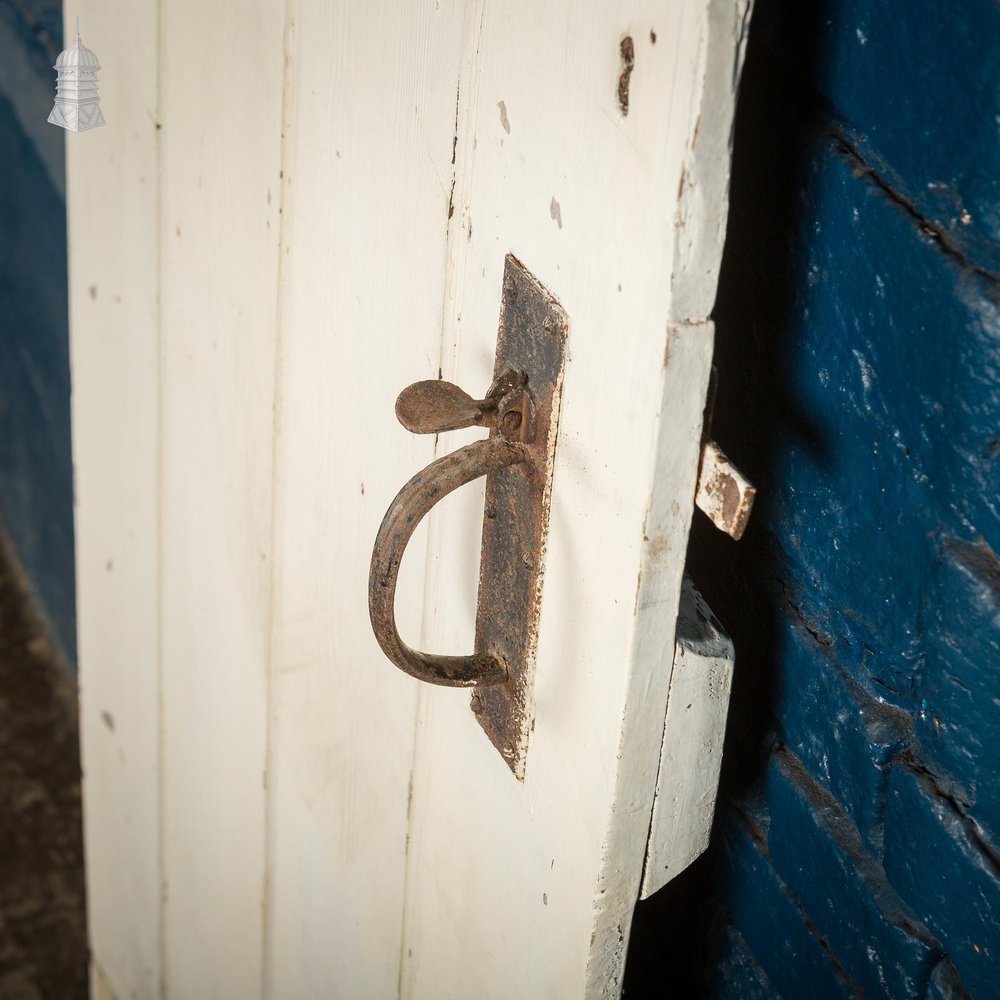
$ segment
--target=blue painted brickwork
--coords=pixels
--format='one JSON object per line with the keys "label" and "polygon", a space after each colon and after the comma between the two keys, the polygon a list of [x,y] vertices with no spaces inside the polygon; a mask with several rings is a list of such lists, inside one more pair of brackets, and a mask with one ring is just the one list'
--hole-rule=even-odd
{"label": "blue painted brickwork", "polygon": [[[740,936],[747,950],[777,995],[795,996],[800,983],[809,982],[812,1000],[839,1000],[842,996],[860,996],[857,985],[846,974],[771,861],[766,832],[754,819],[723,807],[718,832],[713,846],[720,884],[727,886],[730,906],[721,923],[724,928],[732,927]],[[715,974],[712,979],[713,993],[717,997],[734,996]],[[724,947],[719,958],[724,961],[728,950],[728,965],[739,965],[739,955]]]}
{"label": "blue painted brickwork", "polygon": [[788,63],[798,81],[811,87],[828,105],[840,124],[853,135],[862,156],[876,167],[880,176],[924,217],[944,231],[967,258],[994,274],[1000,271],[1000,203],[997,198],[997,164],[1000,153],[1000,133],[997,128],[997,65],[1000,57],[995,0],[904,0],[822,0],[808,5],[762,0],[756,11],[754,29]]}
{"label": "blue painted brickwork", "polygon": [[684,983],[680,995],[715,997],[1000,998],[1000,127],[1000,5],[994,1],[758,0],[737,121],[731,221],[717,307],[719,388],[712,434],[760,489],[751,529],[738,545],[696,520],[688,570],[736,641],[737,661],[720,803],[710,851],[686,874],[638,909],[625,996],[664,995],[663,983]]}
{"label": "blue painted brickwork", "polygon": [[61,7],[50,0],[0,0],[0,305],[0,519],[69,665],[75,662],[75,608],[65,206],[63,198],[62,131],[45,123],[54,97],[54,62],[61,47]]}
{"label": "blue painted brickwork", "polygon": [[719,996],[738,996],[747,1000],[768,1000],[775,995],[775,989],[762,969],[754,958],[742,936],[731,924],[722,928],[719,952],[719,959],[716,975]]}

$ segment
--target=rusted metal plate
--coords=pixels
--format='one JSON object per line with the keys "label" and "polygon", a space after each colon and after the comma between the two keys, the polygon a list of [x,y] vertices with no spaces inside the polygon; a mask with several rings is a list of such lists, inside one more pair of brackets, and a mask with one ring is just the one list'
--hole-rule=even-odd
{"label": "rusted metal plate", "polygon": [[703,445],[696,497],[696,504],[712,521],[719,529],[727,533],[735,540],[739,540],[744,533],[752,508],[756,490],[745,476],[731,462],[714,441],[706,441]]}
{"label": "rusted metal plate", "polygon": [[[481,725],[519,780],[523,778],[533,716],[532,693],[553,467],[568,321],[559,304],[514,256],[506,256],[496,358],[494,387],[507,387],[512,372],[527,376],[525,386],[529,399],[502,407],[490,435],[519,436],[530,453],[530,461],[489,473],[486,483],[475,650],[494,654],[508,668],[507,682],[474,690],[471,706]],[[519,435],[514,424],[518,412],[530,421]],[[517,395],[508,391],[505,401]]]}

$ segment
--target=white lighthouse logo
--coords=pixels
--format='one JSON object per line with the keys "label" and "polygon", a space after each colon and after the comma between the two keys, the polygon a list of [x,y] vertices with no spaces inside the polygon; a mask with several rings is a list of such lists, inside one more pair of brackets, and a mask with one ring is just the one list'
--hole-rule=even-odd
{"label": "white lighthouse logo", "polygon": [[77,19],[77,28],[73,44],[59,55],[54,67],[57,72],[57,92],[53,108],[48,118],[48,122],[74,132],[89,130],[106,124],[99,105],[97,74],[100,67],[97,55],[82,44],[79,32],[79,19]]}

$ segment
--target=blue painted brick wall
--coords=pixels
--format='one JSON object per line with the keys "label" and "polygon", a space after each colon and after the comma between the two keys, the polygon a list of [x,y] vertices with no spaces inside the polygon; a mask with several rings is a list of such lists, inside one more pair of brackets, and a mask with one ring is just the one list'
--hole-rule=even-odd
{"label": "blue painted brick wall", "polygon": [[1000,204],[997,199],[997,161],[1000,143],[995,121],[998,60],[1000,56],[996,0],[904,0],[816,0],[809,4],[760,0],[754,29],[783,61],[792,62],[796,81],[811,87],[856,140],[861,153],[900,197],[910,202],[923,217],[942,229],[970,260],[995,274],[1000,270]]}
{"label": "blue painted brick wall", "polygon": [[857,829],[837,800],[825,792],[794,755],[779,749],[772,758],[766,780],[769,821],[768,852],[774,867],[833,953],[858,983],[866,996],[887,995],[893,997],[923,996],[933,969],[943,956],[940,943],[918,920],[915,913],[890,883],[880,863],[866,848]]}
{"label": "blue painted brick wall", "polygon": [[[745,814],[724,809],[716,844],[719,880],[730,888],[724,903],[725,922],[736,929],[756,964],[762,969],[773,989],[782,995],[794,996],[799,982],[809,981],[812,1000],[837,1000],[861,995],[857,984],[850,980],[771,861],[765,831]],[[713,975],[712,984],[715,995],[731,995],[720,991],[721,984]],[[735,964],[739,956],[730,953],[730,965]]]}
{"label": "blue painted brick wall", "polygon": [[638,908],[625,996],[654,995],[654,984],[683,984],[678,995],[718,997],[1000,998],[1000,128],[1000,5],[994,1],[758,0],[737,120],[730,228],[716,310],[719,381],[713,435],[760,489],[751,528],[738,545],[696,520],[689,549],[689,571],[735,639],[737,659],[719,809],[709,852],[670,887]]}
{"label": "blue painted brick wall", "polygon": [[929,775],[909,767],[894,767],[890,777],[886,824],[885,873],[912,906],[921,921],[945,942],[967,988],[976,996],[996,996],[1000,990],[997,918],[1000,911],[1000,872],[995,853],[982,842],[982,835],[959,804],[943,794]]}
{"label": "blue painted brick wall", "polygon": [[794,751],[824,788],[837,798],[871,850],[878,850],[882,841],[882,816],[889,763],[910,743],[913,722],[908,714],[871,696],[837,658],[833,636],[823,636],[820,642],[800,623],[797,612],[792,614],[774,652],[784,666],[774,696],[784,708],[776,727],[782,743]]}
{"label": "blue painted brick wall", "polygon": [[994,835],[1000,832],[1000,735],[997,731],[997,673],[1000,668],[1000,571],[990,549],[980,538],[974,541],[944,534],[935,539],[938,553],[932,585],[925,661],[921,681],[921,704],[915,720],[920,754],[966,811]]}
{"label": "blue painted brick wall", "polygon": [[0,521],[68,665],[74,665],[76,652],[66,233],[62,130],[46,123],[54,95],[55,74],[52,65],[61,47],[61,4],[52,0],[0,0]]}
{"label": "blue painted brick wall", "polygon": [[775,989],[763,969],[757,962],[741,934],[732,924],[728,923],[721,928],[721,938],[718,944],[718,963],[716,971],[714,995],[719,997],[738,996],[747,1000],[768,1000],[775,995]]}

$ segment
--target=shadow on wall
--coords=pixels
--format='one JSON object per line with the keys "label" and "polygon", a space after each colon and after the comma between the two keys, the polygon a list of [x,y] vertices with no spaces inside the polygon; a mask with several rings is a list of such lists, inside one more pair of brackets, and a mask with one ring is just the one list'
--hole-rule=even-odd
{"label": "shadow on wall", "polygon": [[1000,6],[985,0],[944,8],[932,2],[758,0],[736,118],[730,220],[716,309],[719,386],[712,435],[758,487],[758,503],[745,539],[735,544],[696,515],[689,546],[687,571],[734,639],[737,656],[717,816],[707,855],[637,910],[626,971],[625,996],[944,998],[997,996],[995,964],[1000,945],[1000,558],[1000,242],[1000,153],[995,65],[1000,53]]}
{"label": "shadow on wall", "polygon": [[50,625],[66,662],[72,666],[76,659],[72,476],[64,157],[64,131],[46,122],[53,103],[55,74],[52,68],[62,43],[61,4],[47,0],[0,0],[0,287],[0,530],[6,530],[13,550],[24,571],[40,609]]}
{"label": "shadow on wall", "polygon": [[[736,544],[696,512],[692,525],[686,570],[732,637],[738,654],[726,736],[720,804],[760,781],[773,742],[776,681],[776,613],[772,594],[760,588],[759,581],[775,576],[772,544],[766,526],[779,457],[773,453],[778,425],[791,427],[803,446],[823,461],[825,444],[788,382],[788,338],[793,330],[795,247],[799,224],[796,200],[817,126],[812,99],[776,72],[761,36],[760,20],[768,14],[758,2],[751,29],[735,121],[729,221],[714,318],[716,325],[715,363],[720,377],[711,433],[758,488],[758,499],[745,536]],[[624,996],[640,998],[663,995],[668,974],[681,984],[676,996],[707,996],[712,990],[706,972],[720,915],[715,903],[717,872],[714,843],[709,852],[652,898],[638,905],[628,956]],[[802,44],[796,56],[804,62],[815,57],[816,26],[824,16],[824,2],[798,5],[796,33]]]}

